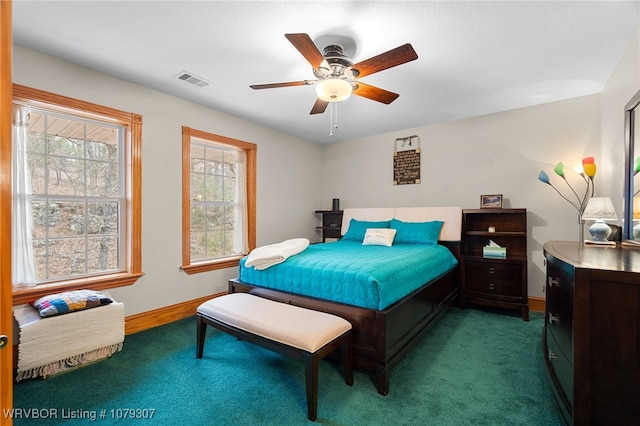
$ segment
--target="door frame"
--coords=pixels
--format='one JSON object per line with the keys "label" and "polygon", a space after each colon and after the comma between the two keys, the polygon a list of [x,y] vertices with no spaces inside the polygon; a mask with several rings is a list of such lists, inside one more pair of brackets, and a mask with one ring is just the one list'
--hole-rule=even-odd
{"label": "door frame", "polygon": [[12,100],[12,5],[11,0],[0,0],[0,334],[8,336],[8,343],[4,349],[0,351],[0,425],[11,425],[13,420],[9,417],[5,417],[6,410],[13,408],[13,333],[11,259],[11,213],[12,209],[11,180]]}

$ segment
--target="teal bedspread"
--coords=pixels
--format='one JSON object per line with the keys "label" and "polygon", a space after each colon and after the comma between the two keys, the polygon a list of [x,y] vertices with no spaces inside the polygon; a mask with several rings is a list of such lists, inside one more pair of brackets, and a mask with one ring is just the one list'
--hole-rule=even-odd
{"label": "teal bedspread", "polygon": [[454,268],[457,264],[457,260],[445,246],[429,247],[417,244],[395,244],[391,247],[364,245],[360,242],[343,240],[331,243],[312,244],[302,253],[289,257],[285,262],[260,271],[244,266],[245,258],[240,261],[240,281],[258,286],[332,301],[367,308],[382,310],[433,279]]}

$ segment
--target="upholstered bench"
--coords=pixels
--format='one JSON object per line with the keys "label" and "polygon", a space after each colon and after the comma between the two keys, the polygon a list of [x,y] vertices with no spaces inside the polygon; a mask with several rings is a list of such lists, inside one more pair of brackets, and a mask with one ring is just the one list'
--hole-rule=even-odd
{"label": "upholstered bench", "polygon": [[202,358],[207,324],[239,338],[292,358],[304,360],[305,370],[308,418],[313,421],[317,419],[318,387],[318,375],[319,361],[337,349],[341,348],[345,380],[348,385],[353,385],[353,375],[351,357],[351,324],[344,319],[330,314],[298,307],[245,293],[234,293],[217,297],[200,305],[197,310],[197,339],[196,358]]}

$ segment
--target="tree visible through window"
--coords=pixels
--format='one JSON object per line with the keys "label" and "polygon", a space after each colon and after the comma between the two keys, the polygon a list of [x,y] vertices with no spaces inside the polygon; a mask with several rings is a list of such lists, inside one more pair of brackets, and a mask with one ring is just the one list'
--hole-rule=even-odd
{"label": "tree visible through window", "polygon": [[249,143],[184,127],[183,128],[183,269],[189,273],[237,265],[239,258],[255,245],[255,161],[256,145]]}
{"label": "tree visible through window", "polygon": [[120,238],[123,220],[120,216],[125,210],[125,193],[122,179],[124,164],[121,154],[124,136],[123,126],[105,124],[69,117],[55,115],[33,108],[30,113],[30,125],[28,136],[27,155],[32,184],[33,244],[35,257],[36,281],[40,282],[91,274],[119,271],[123,261],[120,256],[126,252],[120,245],[124,242]]}
{"label": "tree visible through window", "polygon": [[238,162],[245,162],[244,152],[240,152],[220,146],[209,145],[192,139],[191,149],[191,261],[193,262],[219,258],[243,253],[244,249],[242,239],[242,227],[235,224],[241,220],[240,213],[236,210],[238,195],[238,182],[243,183],[244,179],[237,176],[238,169],[244,168]]}

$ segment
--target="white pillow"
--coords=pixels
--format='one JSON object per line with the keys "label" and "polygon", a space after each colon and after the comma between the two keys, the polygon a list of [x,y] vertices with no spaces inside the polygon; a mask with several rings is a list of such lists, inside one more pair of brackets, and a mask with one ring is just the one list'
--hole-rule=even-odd
{"label": "white pillow", "polygon": [[389,247],[392,246],[393,241],[395,237],[397,230],[390,228],[367,228],[362,245],[380,245]]}

